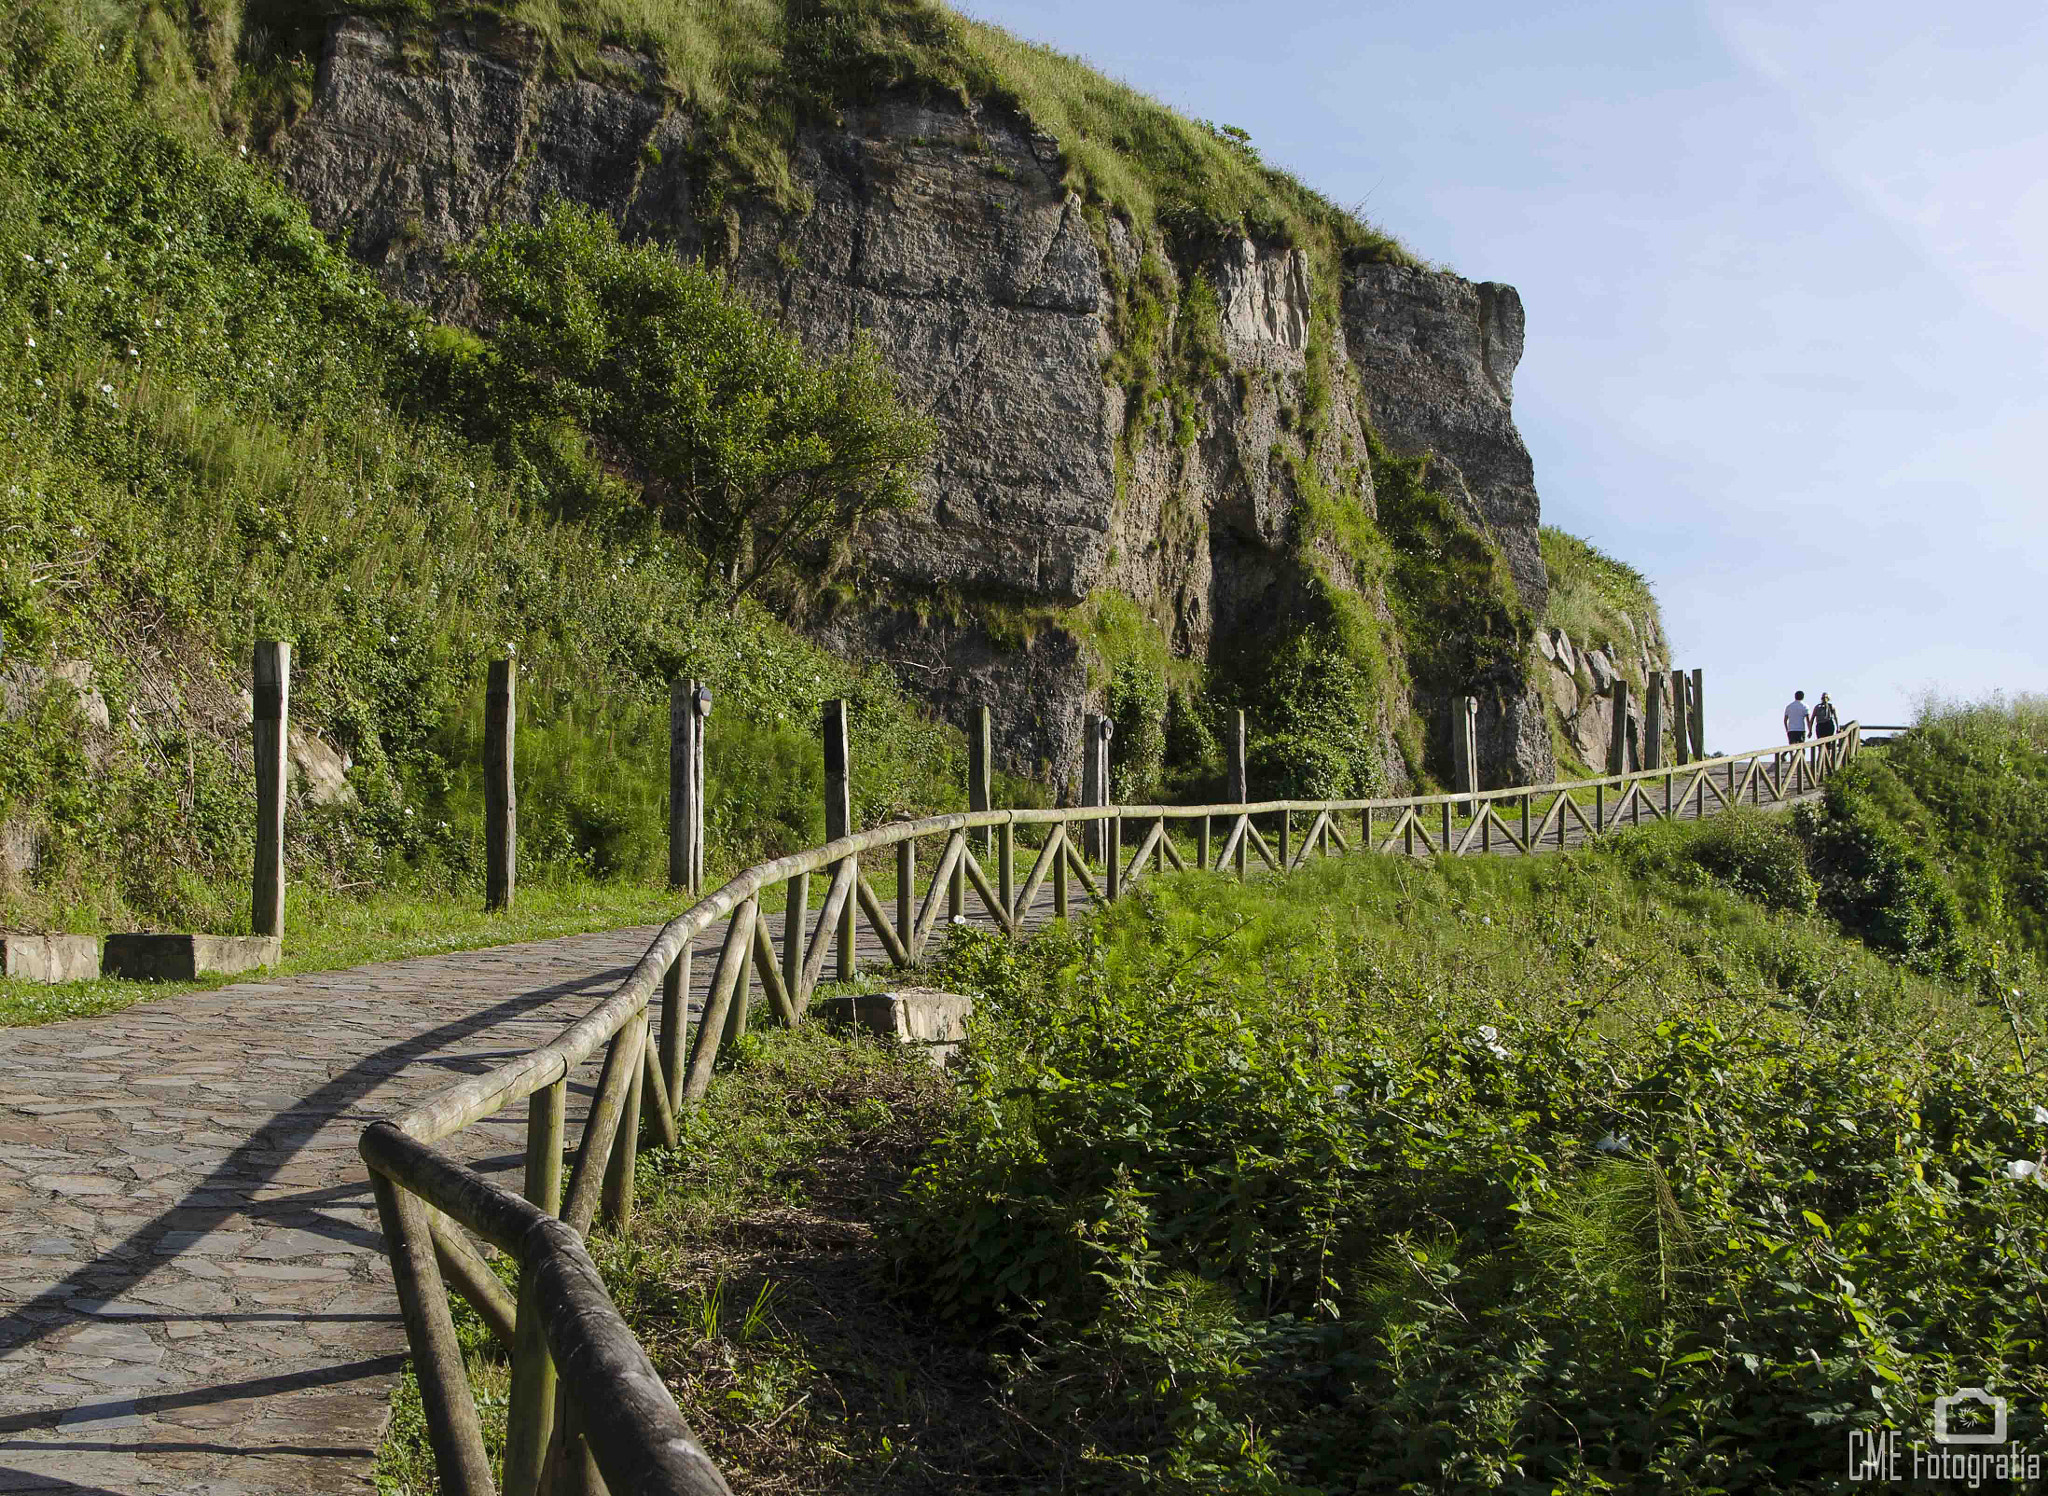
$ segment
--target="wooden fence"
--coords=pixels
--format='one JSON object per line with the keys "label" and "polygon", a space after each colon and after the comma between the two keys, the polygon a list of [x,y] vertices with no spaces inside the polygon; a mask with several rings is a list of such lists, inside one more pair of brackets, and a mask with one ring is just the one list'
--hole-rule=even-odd
{"label": "wooden fence", "polygon": [[[368,1164],[443,1491],[479,1496],[496,1491],[446,1292],[459,1291],[509,1352],[513,1369],[503,1475],[506,1495],[706,1496],[729,1491],[605,1290],[583,1244],[597,1218],[623,1228],[632,1218],[635,1155],[644,1121],[661,1145],[674,1145],[679,1111],[705,1096],[722,1043],[742,1029],[755,985],[785,1024],[800,1023],[829,957],[839,977],[853,975],[856,911],[896,965],[916,963],[943,919],[964,914],[969,889],[994,927],[1017,937],[1049,887],[1052,915],[1115,900],[1153,870],[1290,871],[1315,855],[1358,849],[1409,855],[1536,854],[1649,820],[1702,817],[1741,804],[1778,805],[1811,793],[1860,747],[1855,723],[1810,744],[1545,786],[1395,799],[970,811],[863,831],[747,869],[667,924],[616,991],[549,1042],[492,1070],[456,1082],[401,1115],[369,1125],[359,1147]],[[520,1100],[530,1100],[522,1196],[502,1188],[436,1150],[435,1144]],[[597,1088],[565,1183],[563,1170],[569,1078],[603,1047]],[[684,1048],[693,944],[722,920],[726,930],[699,1021]],[[518,1293],[507,1290],[470,1238],[506,1252],[518,1268]],[[881,853],[894,858],[893,911],[861,868]],[[786,898],[785,938],[778,952],[761,902],[779,887]],[[928,877],[919,877],[920,844],[938,846]],[[812,876],[830,879],[821,907],[811,909]]]}

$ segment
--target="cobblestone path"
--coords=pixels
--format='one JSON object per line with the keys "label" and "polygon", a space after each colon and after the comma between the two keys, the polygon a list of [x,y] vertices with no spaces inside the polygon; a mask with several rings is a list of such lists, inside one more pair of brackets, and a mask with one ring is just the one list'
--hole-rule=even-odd
{"label": "cobblestone path", "polygon": [[[106,1017],[0,1032],[0,1491],[245,1494],[363,1492],[405,1346],[356,1141],[365,1122],[546,1039],[619,981],[653,937],[649,927],[238,985],[146,1003]],[[462,1135],[470,1161],[509,1172],[523,1142],[524,1106]]]}

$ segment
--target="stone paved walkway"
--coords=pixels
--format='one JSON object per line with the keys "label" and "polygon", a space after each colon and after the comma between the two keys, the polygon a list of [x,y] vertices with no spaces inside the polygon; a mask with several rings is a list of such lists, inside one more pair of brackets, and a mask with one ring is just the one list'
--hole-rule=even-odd
{"label": "stone paved walkway", "polygon": [[[0,1032],[0,1492],[311,1493],[364,1490],[405,1346],[356,1141],[365,1122],[543,1040],[608,992],[646,948],[652,929],[629,930],[221,988],[144,1004],[101,1018]],[[463,1135],[471,1161],[509,1169],[523,1141],[524,1108]]]}

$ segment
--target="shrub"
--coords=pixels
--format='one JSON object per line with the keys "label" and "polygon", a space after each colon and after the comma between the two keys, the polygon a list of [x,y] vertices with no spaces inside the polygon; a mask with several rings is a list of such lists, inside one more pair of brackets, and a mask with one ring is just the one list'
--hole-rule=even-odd
{"label": "shrub", "polygon": [[[1797,918],[1765,939],[1786,984],[1749,1008],[1722,990],[1723,1023],[1661,987],[1720,953],[1667,956],[1695,894],[1658,876],[1605,880],[1625,859],[1592,857],[1564,869],[1367,868],[1243,891],[1182,879],[1133,894],[1093,939],[1013,952],[967,937],[948,950],[948,981],[985,990],[961,1106],[913,1180],[896,1240],[939,1312],[1009,1343],[1005,1395],[1029,1421],[1066,1428],[1079,1488],[1267,1491],[1836,1489],[1848,1428],[1923,1430],[1933,1398],[1959,1383],[1987,1384],[2013,1400],[2014,1438],[2037,1438],[2048,1393],[2037,1351],[2048,1220],[2025,1167],[2043,1148],[2033,1085],[1971,1042],[1918,1042],[1927,1014],[1901,1014],[1912,1037],[1845,1025],[1812,1003],[1774,1006],[1873,959]],[[1447,1006],[1466,974],[1512,950],[1522,1015],[1479,1024]],[[1666,963],[1608,1026],[1601,996],[1640,962]],[[1781,888],[1785,858],[1755,833],[1730,839]],[[1394,941],[1449,927],[1444,945],[1401,966]],[[1716,892],[1710,931],[1730,930],[1741,900]],[[1604,949],[1625,910],[1645,923]]]}
{"label": "shrub", "polygon": [[935,423],[898,405],[893,375],[866,334],[838,357],[818,362],[699,263],[680,261],[662,244],[623,244],[609,217],[557,202],[536,228],[507,223],[458,260],[476,280],[494,327],[475,390],[518,443],[569,421],[642,473],[668,524],[690,537],[733,596],[748,594],[774,573],[802,564],[811,577],[837,561],[865,518],[910,505],[936,439]]}
{"label": "shrub", "polygon": [[1963,915],[1955,895],[1931,859],[1882,809],[1877,798],[1892,777],[1888,768],[1866,758],[1851,765],[1827,784],[1821,812],[1802,814],[1797,823],[1806,838],[1821,906],[1849,931],[1923,969],[1959,972],[1966,961]]}

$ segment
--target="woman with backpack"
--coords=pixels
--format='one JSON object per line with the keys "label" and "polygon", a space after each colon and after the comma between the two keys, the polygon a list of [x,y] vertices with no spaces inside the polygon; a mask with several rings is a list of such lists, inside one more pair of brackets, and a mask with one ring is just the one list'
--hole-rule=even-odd
{"label": "woman with backpack", "polygon": [[[1827,692],[1823,692],[1811,713],[1812,737],[1818,739],[1829,737],[1839,730],[1838,713]],[[1815,748],[1814,753],[1816,763],[1822,750]]]}

